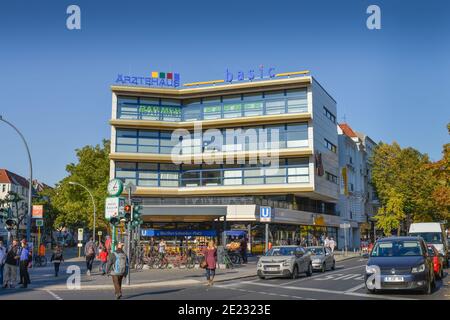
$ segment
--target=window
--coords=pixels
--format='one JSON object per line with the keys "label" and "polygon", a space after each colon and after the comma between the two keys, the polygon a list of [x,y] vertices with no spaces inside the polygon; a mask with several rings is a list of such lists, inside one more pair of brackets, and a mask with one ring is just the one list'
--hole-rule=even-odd
{"label": "window", "polygon": [[134,97],[118,97],[117,104],[117,117],[121,119],[138,119],[138,113],[137,109],[138,107],[137,102],[138,104],[138,99]]}
{"label": "window", "polygon": [[287,127],[286,131],[287,139],[287,148],[291,148],[306,147],[308,146],[308,126],[305,122],[305,124],[288,124]]}
{"label": "window", "polygon": [[241,95],[235,95],[231,96],[224,96],[223,99],[223,117],[226,118],[233,118],[240,117],[242,116],[242,112]]}
{"label": "window", "polygon": [[336,145],[332,144],[331,142],[326,139],[324,139],[325,141],[325,147],[331,151],[335,153],[337,152],[337,148]]}
{"label": "window", "polygon": [[335,184],[338,184],[338,178],[337,176],[332,174],[328,172],[326,172],[326,179],[331,182]]}
{"label": "window", "polygon": [[262,95],[260,94],[245,94],[243,100],[244,98],[243,110],[244,108],[244,116],[254,116],[261,115],[263,114],[263,110]]}
{"label": "window", "polygon": [[336,116],[333,114],[324,106],[323,109],[324,111],[324,115],[335,124],[336,124]]}
{"label": "window", "polygon": [[196,99],[192,100],[189,100],[185,102],[185,107],[183,107],[183,120],[186,121],[201,120],[201,113],[202,107],[200,103],[200,99]]}

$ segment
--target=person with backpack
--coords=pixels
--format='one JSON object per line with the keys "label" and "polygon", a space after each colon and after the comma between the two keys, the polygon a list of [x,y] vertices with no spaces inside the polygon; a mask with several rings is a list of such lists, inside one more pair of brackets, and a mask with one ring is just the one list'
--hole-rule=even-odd
{"label": "person with backpack", "polygon": [[118,301],[122,296],[122,284],[123,278],[127,276],[128,272],[128,259],[123,249],[124,244],[120,241],[117,245],[117,249],[114,253],[113,250],[109,256],[107,267],[107,273],[112,276],[113,283],[115,292],[115,296]]}
{"label": "person with backpack", "polygon": [[93,263],[96,255],[96,247],[92,237],[91,237],[85,246],[85,251],[87,270],[87,275],[89,276],[91,275]]}
{"label": "person with backpack", "polygon": [[50,263],[51,262],[53,262],[54,266],[55,273],[55,277],[59,277],[58,276],[60,264],[64,261],[62,250],[60,246],[58,245],[57,245],[51,257]]}
{"label": "person with backpack", "polygon": [[19,249],[17,240],[13,240],[11,245],[8,250],[6,254],[4,269],[4,277],[3,288],[14,288],[16,283],[17,273],[17,268],[20,256],[19,255]]}

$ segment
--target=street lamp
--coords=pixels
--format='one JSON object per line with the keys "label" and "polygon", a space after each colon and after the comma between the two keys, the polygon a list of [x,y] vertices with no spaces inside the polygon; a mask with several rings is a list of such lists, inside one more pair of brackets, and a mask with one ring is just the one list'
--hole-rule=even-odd
{"label": "street lamp", "polygon": [[95,236],[96,216],[96,208],[94,199],[92,194],[89,189],[85,186],[79,183],[75,182],[67,182],[71,185],[76,185],[81,187],[85,189],[89,194],[91,198],[93,205],[94,213],[93,230],[93,238],[95,244]]}
{"label": "street lamp", "polygon": [[31,240],[31,226],[32,204],[32,182],[33,176],[32,161],[28,145],[24,137],[20,131],[13,124],[6,120],[0,115],[0,121],[2,121],[12,127],[19,135],[23,141],[24,145],[25,145],[28,156],[30,173],[29,180],[28,201],[27,225],[26,233],[27,237],[27,241],[30,242]]}

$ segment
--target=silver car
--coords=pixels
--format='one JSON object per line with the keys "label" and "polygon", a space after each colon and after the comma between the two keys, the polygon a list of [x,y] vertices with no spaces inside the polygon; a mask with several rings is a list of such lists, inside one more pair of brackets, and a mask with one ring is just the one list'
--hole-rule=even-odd
{"label": "silver car", "polygon": [[334,255],[330,248],[322,246],[312,246],[305,249],[310,254],[312,262],[312,266],[314,270],[319,270],[324,272],[329,269],[334,270],[335,268],[335,260]]}
{"label": "silver car", "polygon": [[267,277],[289,277],[295,279],[297,278],[299,274],[304,273],[308,276],[312,275],[313,270],[310,256],[303,247],[296,246],[274,246],[263,256],[259,260],[257,264],[257,274],[259,278],[264,279]]}

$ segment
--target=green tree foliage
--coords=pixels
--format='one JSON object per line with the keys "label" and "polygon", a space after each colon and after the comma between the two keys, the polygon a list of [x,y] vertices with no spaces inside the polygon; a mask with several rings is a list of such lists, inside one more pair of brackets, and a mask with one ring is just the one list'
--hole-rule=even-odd
{"label": "green tree foliage", "polygon": [[[401,148],[398,143],[389,144],[381,143],[376,147],[370,160],[372,168],[372,182],[380,201],[380,208],[375,216],[377,227],[383,230],[388,235],[396,228],[398,235],[402,229],[406,232],[410,223],[415,222],[450,221],[450,144],[444,145],[443,158],[436,162],[431,162],[427,156],[412,148]],[[450,124],[446,127],[450,131]]]}
{"label": "green tree foliage", "polygon": [[107,194],[107,184],[109,180],[109,164],[110,142],[104,139],[103,145],[88,146],[75,150],[78,160],[77,164],[71,163],[66,166],[66,170],[69,175],[60,181],[55,189],[50,192],[51,203],[58,213],[53,223],[54,228],[58,228],[63,225],[73,230],[79,227],[87,227],[92,231],[93,223],[93,208],[92,201],[88,192],[82,187],[75,185],[70,185],[69,182],[76,182],[85,186],[92,192],[96,206],[96,229],[101,230],[106,230],[107,226],[107,222],[104,218],[104,205]]}

